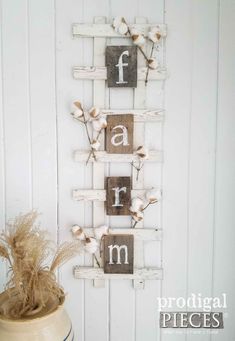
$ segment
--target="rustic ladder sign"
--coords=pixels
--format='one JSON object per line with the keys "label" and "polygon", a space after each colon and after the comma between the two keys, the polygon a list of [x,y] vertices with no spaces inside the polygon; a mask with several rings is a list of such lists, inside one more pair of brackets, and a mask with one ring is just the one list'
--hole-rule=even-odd
{"label": "rustic ladder sign", "polygon": [[[106,185],[109,180],[112,189],[116,190],[112,200],[115,200],[115,194],[118,195],[121,188],[114,186],[113,180],[105,179],[105,163],[118,162],[136,163],[138,159],[134,151],[139,146],[144,144],[145,122],[163,122],[164,109],[146,109],[146,92],[145,79],[147,70],[143,56],[135,47],[106,47],[107,38],[123,37],[114,30],[111,24],[106,24],[106,17],[94,17],[94,24],[73,24],[72,29],[73,37],[89,37],[94,38],[94,66],[73,66],[73,79],[88,79],[93,80],[93,105],[102,108],[102,112],[107,116],[108,125],[106,135],[106,141],[103,132],[101,137],[102,149],[96,152],[97,162],[91,156],[90,160],[93,164],[93,189],[87,190],[72,190],[73,200],[93,201],[93,226],[96,227],[103,224],[105,220],[105,205],[110,199]],[[100,263],[104,265],[104,269],[98,267],[94,261],[94,267],[74,267],[74,276],[78,279],[93,279],[95,287],[104,287],[106,279],[132,279],[135,289],[144,289],[144,280],[153,280],[162,279],[163,273],[162,269],[154,268],[146,268],[144,262],[144,241],[160,241],[162,237],[162,230],[143,227],[143,223],[138,223],[136,228],[110,229],[104,243],[107,247],[104,263],[99,254],[96,255]],[[127,110],[119,110],[105,109],[105,88],[108,79],[108,86],[129,86],[134,88],[134,108]],[[110,255],[108,251],[113,249],[121,251],[130,251],[133,264],[126,264],[125,270],[112,269],[105,262]],[[143,170],[142,168],[137,180],[136,168],[132,167],[132,182],[125,180],[130,184],[122,187],[128,188],[129,196],[143,196],[145,192]],[[148,24],[146,18],[136,18],[135,28],[146,36],[148,31],[151,27],[160,26],[162,31],[166,31],[166,24]],[[165,68],[149,71],[148,81],[167,79],[167,72]],[[162,150],[150,150],[147,162],[163,162]],[[75,150],[74,155],[75,162],[86,162],[89,151]],[[131,62],[132,71],[136,69],[136,75],[129,79],[128,70],[123,71],[123,66]],[[116,65],[119,69],[119,75],[112,65],[112,56],[117,50],[120,55]],[[116,214],[117,208],[115,204],[123,205],[117,202],[114,204],[110,202],[111,208],[106,214]],[[87,236],[94,236],[93,228],[85,230]],[[119,79],[113,84],[113,74]],[[125,139],[125,143],[119,143],[120,139]],[[125,205],[123,212],[127,214]],[[135,63],[138,59],[138,69]],[[137,51],[136,61],[134,55]],[[131,54],[131,59],[126,60]],[[121,126],[120,122],[126,122]],[[112,245],[111,241],[117,242]],[[117,257],[116,263],[120,262]],[[128,85],[126,79],[130,80]],[[126,246],[124,240],[128,241]],[[129,262],[125,257],[124,261]]]}

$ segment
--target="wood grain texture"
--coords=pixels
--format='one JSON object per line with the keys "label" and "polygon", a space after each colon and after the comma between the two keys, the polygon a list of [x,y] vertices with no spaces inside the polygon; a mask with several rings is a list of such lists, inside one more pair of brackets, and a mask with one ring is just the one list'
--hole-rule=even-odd
{"label": "wood grain texture", "polygon": [[[126,227],[127,228],[110,228],[109,230],[109,234],[113,235],[114,234],[129,234],[127,235],[133,234],[135,238],[135,240],[148,241],[158,241],[162,240],[162,230],[158,229],[151,228],[137,229],[130,228]],[[84,231],[87,237],[88,236],[94,236],[94,228],[85,228]]]}
{"label": "wood grain texture", "polygon": [[105,144],[107,153],[112,154],[133,154],[133,136],[134,122],[132,114],[127,114],[125,115],[121,115],[107,116],[107,127],[105,133]]}
{"label": "wood grain texture", "polygon": [[131,205],[131,178],[129,177],[108,177],[105,179],[106,189],[106,214],[109,215],[130,215],[130,213],[129,209]]}
{"label": "wood grain texture", "polygon": [[99,268],[87,267],[83,267],[75,266],[73,269],[73,273],[75,278],[78,279],[86,279],[90,280],[95,279],[101,279],[126,280],[140,279],[147,280],[161,280],[163,277],[163,270],[159,268],[151,268],[147,267],[142,269],[134,269],[134,270],[133,274],[105,274],[103,270],[104,269]]}
{"label": "wood grain texture", "polygon": [[103,259],[104,273],[121,274],[133,274],[134,258],[134,235],[127,235],[116,234],[104,236],[103,241]]}
{"label": "wood grain texture", "polygon": [[[107,80],[107,68],[104,66],[74,66],[73,69],[73,78],[79,80],[79,79],[96,80]],[[168,76],[167,72],[165,68],[160,68],[162,69],[152,70],[149,73],[148,79],[149,81],[158,80],[165,80]],[[140,80],[145,80],[146,76],[147,68],[145,67],[139,67],[137,71],[137,79]]]}
{"label": "wood grain texture", "polygon": [[102,109],[102,113],[106,115],[117,115],[117,114],[121,115],[132,114],[134,117],[134,122],[162,122],[164,119],[164,110],[162,109],[144,109],[139,108],[135,109],[126,109],[128,110],[120,109]]}
{"label": "wood grain texture", "polygon": [[137,85],[137,46],[106,46],[106,62],[105,64],[107,68],[107,83],[108,87],[128,87],[135,88]]}
{"label": "wood grain texture", "polygon": [[[105,151],[96,151],[96,154],[97,162],[110,163],[112,162],[116,163],[120,162],[125,163],[137,162],[138,161],[138,157],[134,154],[109,154]],[[162,151],[149,150],[149,158],[144,162],[163,162],[163,155]],[[86,151],[76,150],[74,153],[74,161],[79,162],[86,162],[88,158],[90,151]],[[96,162],[93,158],[90,158],[89,162]]]}
{"label": "wood grain texture", "polygon": [[[106,199],[106,191],[104,190],[98,190],[88,189],[82,190],[74,189],[72,192],[72,196],[74,200],[78,200],[79,201],[83,200],[88,201],[105,201]],[[138,189],[134,190],[131,190],[131,197],[137,197],[135,196],[141,197],[143,198],[147,189]]]}
{"label": "wood grain texture", "polygon": [[[98,37],[117,38],[123,38],[123,36],[116,32],[113,28],[111,24],[79,24],[76,23],[72,25],[72,30],[73,36],[78,37]],[[166,32],[166,28],[167,29],[165,24],[158,24],[152,23],[154,24],[131,24],[131,27],[138,30],[138,31],[146,36],[151,27],[159,26],[163,31],[164,32]]]}

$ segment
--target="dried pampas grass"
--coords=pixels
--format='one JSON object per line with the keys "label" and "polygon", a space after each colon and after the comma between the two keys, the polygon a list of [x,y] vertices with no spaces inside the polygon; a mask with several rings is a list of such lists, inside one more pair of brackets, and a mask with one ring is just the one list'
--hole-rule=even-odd
{"label": "dried pampas grass", "polygon": [[38,216],[37,212],[33,211],[27,214],[18,216],[13,223],[8,225],[6,231],[0,236],[0,256],[7,260],[10,266],[9,273],[9,279],[6,292],[8,296],[4,303],[0,308],[0,315],[9,318],[14,319],[34,317],[43,312],[48,313],[47,305],[55,309],[63,302],[65,294],[62,288],[57,282],[55,272],[57,268],[76,255],[81,249],[81,245],[79,241],[73,242],[66,242],[59,247],[55,253],[53,245],[47,238],[47,232],[41,231],[35,223]]}

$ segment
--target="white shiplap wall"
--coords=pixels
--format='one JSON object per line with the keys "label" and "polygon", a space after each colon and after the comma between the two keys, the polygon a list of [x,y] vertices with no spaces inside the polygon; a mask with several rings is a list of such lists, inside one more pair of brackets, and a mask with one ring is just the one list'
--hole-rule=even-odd
{"label": "white shiplap wall", "polygon": [[[90,203],[78,203],[71,200],[72,188],[92,188],[92,167],[73,162],[71,151],[87,147],[83,127],[73,122],[68,114],[71,100],[80,98],[87,108],[92,105],[92,81],[74,81],[71,74],[72,65],[93,65],[92,39],[71,39],[71,24],[75,22],[93,22],[94,16],[106,16],[109,20],[116,15],[124,15],[130,23],[138,16],[148,17],[149,22],[165,22],[168,26],[165,60],[171,76],[166,82],[150,82],[147,91],[147,107],[166,107],[165,124],[151,123],[146,124],[146,143],[152,148],[164,148],[164,164],[145,166],[145,186],[158,185],[163,187],[164,199],[161,206],[151,208],[146,216],[146,226],[158,226],[164,229],[163,242],[149,242],[145,248],[145,265],[164,266],[164,281],[147,281],[145,291],[134,291],[130,281],[110,281],[105,288],[97,289],[89,282],[74,280],[71,269],[74,263],[92,265],[89,256],[81,256],[67,264],[60,273],[60,279],[68,293],[67,308],[73,321],[77,341],[184,341],[213,341],[217,340],[230,341],[234,339],[235,276],[233,267],[235,232],[234,226],[235,176],[235,136],[234,132],[235,118],[235,73],[234,69],[235,51],[233,36],[235,29],[235,0],[118,0],[20,0],[1,0],[0,41],[0,218],[1,227],[10,218],[33,207],[43,213],[40,219],[43,226],[49,230],[53,239],[61,241],[70,239],[70,225],[76,222],[88,228],[92,223]],[[157,296],[186,297],[193,292],[204,296],[221,295],[224,291],[228,296],[228,315],[225,319],[225,329],[216,335],[176,333],[167,334],[158,328]],[[133,106],[133,91],[126,89],[106,89],[106,108],[129,108]],[[124,163],[106,168],[106,175],[130,175],[130,167]],[[123,227],[129,224],[129,218],[112,218],[107,221],[112,227]],[[5,278],[5,267],[3,262],[0,266],[0,283],[2,289]]]}

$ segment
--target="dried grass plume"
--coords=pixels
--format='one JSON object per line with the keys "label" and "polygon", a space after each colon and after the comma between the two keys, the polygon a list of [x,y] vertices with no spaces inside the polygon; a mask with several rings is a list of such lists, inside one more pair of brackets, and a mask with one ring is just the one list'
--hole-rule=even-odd
{"label": "dried grass plume", "polygon": [[0,315],[6,318],[16,319],[23,318],[31,318],[39,315],[41,316],[56,308],[63,302],[65,294],[62,288],[57,282],[55,272],[57,268],[79,253],[81,249],[81,245],[79,241],[73,242],[65,242],[55,251],[53,244],[47,237],[47,233],[41,230],[35,223],[38,216],[37,211],[32,211],[26,214],[16,217],[13,223],[7,225],[5,232],[1,234],[0,241],[0,256],[9,262],[9,280],[6,286],[7,299],[0,305]]}

